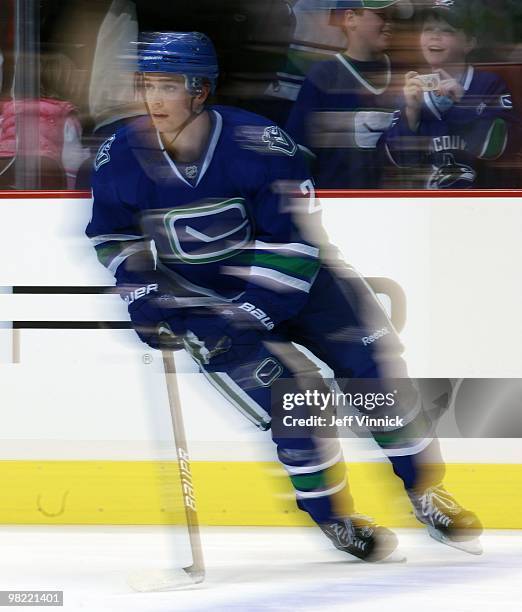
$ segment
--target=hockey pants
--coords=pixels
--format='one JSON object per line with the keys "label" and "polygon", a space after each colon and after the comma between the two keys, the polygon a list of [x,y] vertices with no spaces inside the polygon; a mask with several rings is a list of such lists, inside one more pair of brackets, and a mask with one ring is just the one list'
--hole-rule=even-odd
{"label": "hockey pants", "polygon": [[[241,360],[229,361],[223,356],[216,362],[202,363],[195,350],[191,351],[209,382],[247,418],[262,429],[270,428],[271,412],[271,385],[278,379],[317,379],[317,388],[327,390],[316,363],[296,347],[294,343],[303,346],[332,370],[336,379],[393,377],[407,378],[406,366],[401,356],[403,348],[391,323],[370,287],[352,268],[341,263],[336,267],[322,268],[311,290],[309,300],[298,316],[267,333],[265,341],[249,348]],[[279,459],[288,473],[295,490],[297,505],[319,523],[326,522],[337,516],[338,496],[344,497],[343,506],[353,510],[351,498],[346,489],[346,469],[339,440],[314,437],[284,438],[273,436]],[[438,456],[438,442],[429,438],[429,428],[421,423],[419,428],[426,431],[426,437],[401,438],[401,430],[395,430],[392,435],[373,435],[376,441],[390,459],[394,471],[402,480],[406,489],[434,483],[423,483],[423,454],[429,450],[431,462],[433,455]],[[418,420],[424,419],[422,410],[415,412],[415,405],[405,409]],[[430,480],[441,481],[442,466],[436,474],[430,474]]]}

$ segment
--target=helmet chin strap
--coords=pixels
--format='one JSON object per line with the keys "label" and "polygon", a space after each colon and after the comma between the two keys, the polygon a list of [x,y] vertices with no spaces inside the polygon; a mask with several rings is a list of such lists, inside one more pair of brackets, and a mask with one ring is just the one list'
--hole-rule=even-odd
{"label": "helmet chin strap", "polygon": [[172,147],[175,142],[182,132],[187,127],[198,117],[199,117],[204,110],[203,106],[199,110],[195,111],[193,107],[195,98],[193,97],[191,100],[191,105],[190,114],[178,127],[175,135],[172,139],[166,146],[165,148]]}

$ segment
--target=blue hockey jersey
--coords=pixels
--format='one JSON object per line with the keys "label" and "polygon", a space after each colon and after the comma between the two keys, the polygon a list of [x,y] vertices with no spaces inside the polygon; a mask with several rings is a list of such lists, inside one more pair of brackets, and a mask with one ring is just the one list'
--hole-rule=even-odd
{"label": "blue hockey jersey", "polygon": [[[305,163],[294,141],[283,131],[258,115],[226,107],[211,107],[210,111],[213,125],[207,148],[198,164],[177,164],[170,158],[148,117],[142,117],[109,138],[101,147],[96,158],[92,182],[94,200],[92,218],[85,233],[93,240],[100,261],[115,275],[118,285],[147,285],[152,270],[167,282],[163,289],[179,297],[179,303],[188,307],[240,298],[267,312],[276,324],[289,318],[303,306],[320,266],[319,249],[303,228],[307,224],[320,225],[320,215],[314,201],[314,188]],[[137,256],[146,253],[148,264],[130,265]],[[290,198],[290,190],[297,190],[301,198]]]}
{"label": "blue hockey jersey", "polygon": [[314,156],[312,169],[317,186],[324,189],[375,188],[379,187],[386,162],[386,157],[381,137],[398,119],[398,107],[389,87],[392,78],[389,60],[386,55],[382,62],[359,62],[339,53],[331,60],[318,62],[311,68],[288,119],[286,129],[293,138]]}
{"label": "blue hockey jersey", "polygon": [[[481,174],[487,162],[501,157],[508,147],[517,121],[510,93],[505,83],[494,73],[478,71],[469,65],[460,81],[465,91],[463,99],[444,112],[438,109],[434,92],[425,92],[418,131],[412,132],[403,113],[399,121],[386,135],[388,154],[395,165],[409,169],[409,176],[405,180],[414,179],[410,186],[430,189],[468,189],[490,187],[503,187],[507,185],[494,183],[495,178],[490,173],[486,182]],[[502,175],[496,172],[496,180]]]}

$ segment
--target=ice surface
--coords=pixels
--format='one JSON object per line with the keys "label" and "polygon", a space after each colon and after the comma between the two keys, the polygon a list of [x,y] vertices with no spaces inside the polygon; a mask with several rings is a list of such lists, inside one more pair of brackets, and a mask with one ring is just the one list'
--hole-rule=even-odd
{"label": "ice surface", "polygon": [[60,527],[2,526],[0,530],[0,589],[59,589],[64,591],[64,610],[88,612],[123,611],[133,612],[214,611],[323,611],[338,610],[402,612],[419,609],[424,612],[511,611],[520,609],[522,594],[522,531],[490,531],[483,536],[484,555],[476,557],[442,545],[432,540],[421,530],[398,530],[401,549],[407,556],[407,563],[365,564],[351,559],[333,548],[320,532],[311,528],[203,528],[202,535],[207,568],[206,582],[187,590],[167,593],[133,593],[126,583],[127,575],[141,568],[157,569],[167,568],[183,561],[182,556],[175,554],[176,540],[171,529],[156,527]]}

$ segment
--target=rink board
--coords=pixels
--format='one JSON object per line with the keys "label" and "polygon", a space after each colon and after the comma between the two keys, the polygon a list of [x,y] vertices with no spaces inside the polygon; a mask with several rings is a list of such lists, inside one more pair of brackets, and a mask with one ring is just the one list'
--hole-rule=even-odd
{"label": "rink board", "polygon": [[[157,440],[165,441],[169,423],[163,376],[145,358],[151,356],[130,331],[110,335],[106,330],[18,330],[15,351],[9,328],[0,328],[0,425],[4,444],[0,456],[0,472],[5,494],[0,510],[0,524],[169,524],[183,521],[181,503],[171,485],[177,477],[171,455],[156,452]],[[363,274],[394,279],[405,291],[408,301],[408,320],[402,334],[411,375],[461,377],[522,377],[520,313],[522,309],[522,290],[520,284],[522,206],[518,194],[476,194],[466,198],[462,193],[449,196],[418,194],[408,198],[387,194],[330,194],[336,198],[323,201],[325,224],[334,242]],[[90,213],[87,199],[33,198],[3,199],[0,203],[1,287],[7,288],[0,298],[2,321],[123,320],[127,314],[116,296],[33,296],[9,295],[9,285],[110,285],[112,276],[100,266],[82,232]],[[247,461],[237,454],[238,437],[246,444],[261,434],[247,423],[236,427],[241,418],[200,381],[182,385],[182,404],[198,410],[185,410],[190,447],[211,449],[193,454],[193,469],[201,522],[207,525],[307,525],[307,517],[296,509],[290,484],[278,464],[252,452]],[[467,445],[448,459],[446,485],[463,504],[477,512],[487,528],[522,528],[522,459],[504,453],[504,441],[469,453]],[[361,461],[350,452],[344,455],[356,459],[348,464],[350,483],[359,511],[371,514],[384,523],[400,527],[417,526],[403,491],[387,463]],[[151,451],[133,453],[134,442],[150,443]],[[13,227],[24,226],[23,245]],[[128,443],[129,452],[107,451]],[[228,452],[213,452],[217,441]],[[60,451],[65,440],[72,450]],[[501,303],[502,323],[497,319]]]}
{"label": "rink board", "polygon": [[[4,492],[8,492],[0,509],[0,523],[61,525],[68,524],[158,525],[183,523],[182,502],[171,484],[178,480],[176,463],[172,462],[64,461],[1,461],[0,478]],[[311,524],[306,514],[297,509],[288,479],[277,462],[196,462],[192,466],[200,520],[203,525],[220,526],[301,526]],[[450,491],[458,492],[459,501],[476,512],[486,528],[522,529],[522,465],[490,464],[448,464],[445,484]],[[359,511],[371,515],[384,524],[397,527],[419,527],[411,513],[411,508],[398,480],[387,463],[349,463],[348,468],[350,488]]]}

